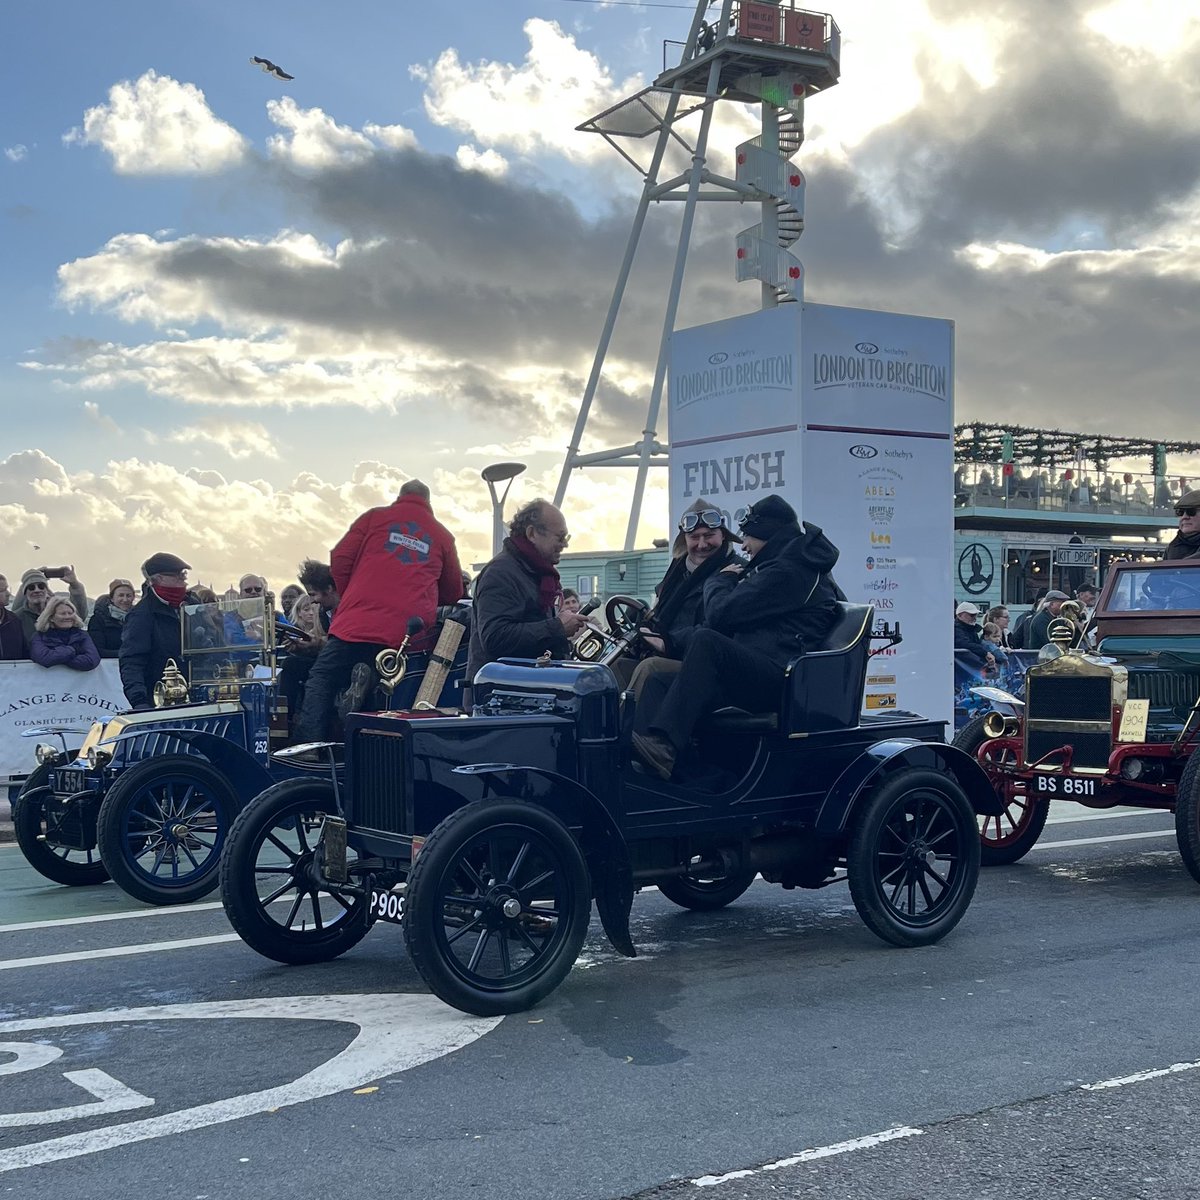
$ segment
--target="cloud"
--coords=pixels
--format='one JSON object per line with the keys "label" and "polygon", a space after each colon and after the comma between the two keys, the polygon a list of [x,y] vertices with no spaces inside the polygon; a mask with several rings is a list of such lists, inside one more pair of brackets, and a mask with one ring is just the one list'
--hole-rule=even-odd
{"label": "cloud", "polygon": [[494,175],[501,175],[507,172],[510,163],[501,155],[491,149],[481,152],[472,144],[464,144],[459,146],[456,152],[456,163],[466,171],[478,171]]}
{"label": "cloud", "polygon": [[411,130],[399,125],[366,124],[361,131],[339,124],[319,108],[301,109],[291,97],[267,102],[269,120],[284,132],[267,138],[268,153],[274,158],[302,170],[318,170],[367,160],[381,147],[393,150],[415,145],[415,137]]}
{"label": "cloud", "polygon": [[261,461],[278,459],[277,438],[262,425],[254,422],[233,422],[218,420],[211,420],[193,424],[168,434],[165,440],[175,444],[196,446],[202,450],[211,447],[218,449],[234,460],[253,459]]}
{"label": "cloud", "polygon": [[107,103],[86,110],[82,126],[63,135],[66,144],[99,145],[111,158],[117,174],[197,174],[221,171],[242,162],[248,151],[248,142],[235,128],[213,115],[200,88],[148,70],[134,82],[125,80],[111,86]]}
{"label": "cloud", "polygon": [[618,83],[597,56],[581,48],[556,22],[533,18],[522,26],[531,46],[521,66],[500,62],[463,63],[454,49],[447,49],[433,63],[411,68],[413,76],[426,84],[425,112],[435,124],[466,133],[487,147],[509,147],[521,155],[533,155],[549,150],[569,160],[582,161],[612,152],[599,139],[574,132],[576,126],[642,86],[637,76]]}
{"label": "cloud", "polygon": [[84,402],[83,407],[86,418],[101,429],[108,433],[120,433],[121,431],[115,420],[102,411],[99,404],[94,401],[88,400]]}
{"label": "cloud", "polygon": [[21,143],[4,148],[4,156],[12,163],[19,163],[25,160],[28,156],[29,151],[27,146]]}

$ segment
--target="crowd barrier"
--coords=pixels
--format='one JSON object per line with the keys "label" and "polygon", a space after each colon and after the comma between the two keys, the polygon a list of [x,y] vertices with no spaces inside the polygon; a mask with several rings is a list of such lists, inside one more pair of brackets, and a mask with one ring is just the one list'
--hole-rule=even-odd
{"label": "crowd barrier", "polygon": [[[24,731],[51,726],[67,726],[86,730],[94,720],[108,718],[128,708],[121,684],[117,659],[104,659],[95,670],[81,672],[62,666],[46,668],[29,661],[0,661],[0,781],[29,774],[34,766],[34,751],[38,740],[46,740],[60,746],[59,740],[22,737]],[[82,736],[68,739],[68,746],[74,749],[82,740]]]}
{"label": "crowd barrier", "polygon": [[1024,698],[1025,672],[1037,659],[1039,650],[1012,650],[1007,652],[1007,661],[986,672],[979,667],[978,660],[962,651],[956,651],[954,659],[955,692],[954,711],[954,728],[958,731],[975,716],[988,711],[990,707],[988,703],[971,694],[970,688],[981,685],[989,685],[1003,689],[1020,699]]}

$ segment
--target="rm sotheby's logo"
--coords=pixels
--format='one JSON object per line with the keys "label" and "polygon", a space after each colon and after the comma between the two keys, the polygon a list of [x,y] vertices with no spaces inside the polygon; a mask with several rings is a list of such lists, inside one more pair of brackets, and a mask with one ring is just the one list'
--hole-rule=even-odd
{"label": "rm sotheby's logo", "polygon": [[860,459],[871,459],[877,456],[878,452],[876,448],[866,444],[858,444],[849,448],[849,454],[854,457]]}
{"label": "rm sotheby's logo", "polygon": [[878,353],[879,347],[874,343],[867,341],[856,343],[855,348],[859,353],[868,354],[874,354]]}
{"label": "rm sotheby's logo", "polygon": [[724,352],[716,352],[709,356],[708,362],[713,365],[719,365],[727,361],[729,356]]}

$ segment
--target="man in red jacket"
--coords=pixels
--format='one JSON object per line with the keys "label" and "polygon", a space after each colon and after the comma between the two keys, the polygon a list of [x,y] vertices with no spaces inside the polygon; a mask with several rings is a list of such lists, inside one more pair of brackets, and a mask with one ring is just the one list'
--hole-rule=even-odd
{"label": "man in red jacket", "polygon": [[371,680],[370,670],[355,672],[357,664],[371,666],[380,650],[400,645],[411,617],[420,618],[431,634],[437,606],[457,602],[463,596],[461,570],[452,535],[432,516],[429,488],[417,479],[402,484],[397,500],[389,506],[371,509],[358,518],[332,551],[331,568],[340,601],[333,617],[328,637],[310,673],[295,734],[297,742],[327,740],[331,732],[336,696],[354,678],[361,695],[355,695],[350,709],[359,707],[365,698],[363,683]]}

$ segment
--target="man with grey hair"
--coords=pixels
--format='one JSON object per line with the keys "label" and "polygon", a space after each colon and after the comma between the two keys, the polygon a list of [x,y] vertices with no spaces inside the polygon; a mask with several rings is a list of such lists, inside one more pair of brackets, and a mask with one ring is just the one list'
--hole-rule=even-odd
{"label": "man with grey hair", "polygon": [[570,638],[586,624],[586,618],[562,607],[562,586],[556,563],[571,539],[563,513],[541,497],[519,508],[509,523],[509,532],[499,553],[481,569],[473,587],[473,614],[467,674],[468,683],[485,664],[503,657],[536,658],[547,651],[556,659],[571,658]]}
{"label": "man with grey hair", "polygon": [[357,519],[332,551],[330,566],[340,601],[331,621],[330,632],[309,676],[296,732],[297,741],[327,740],[331,732],[337,693],[346,687],[342,711],[361,709],[374,685],[373,662],[381,650],[401,645],[410,618],[420,618],[427,632],[412,643],[417,649],[428,643],[438,606],[456,603],[462,596],[462,576],[453,536],[433,517],[428,486],[416,479],[405,482],[393,504],[368,510]]}

